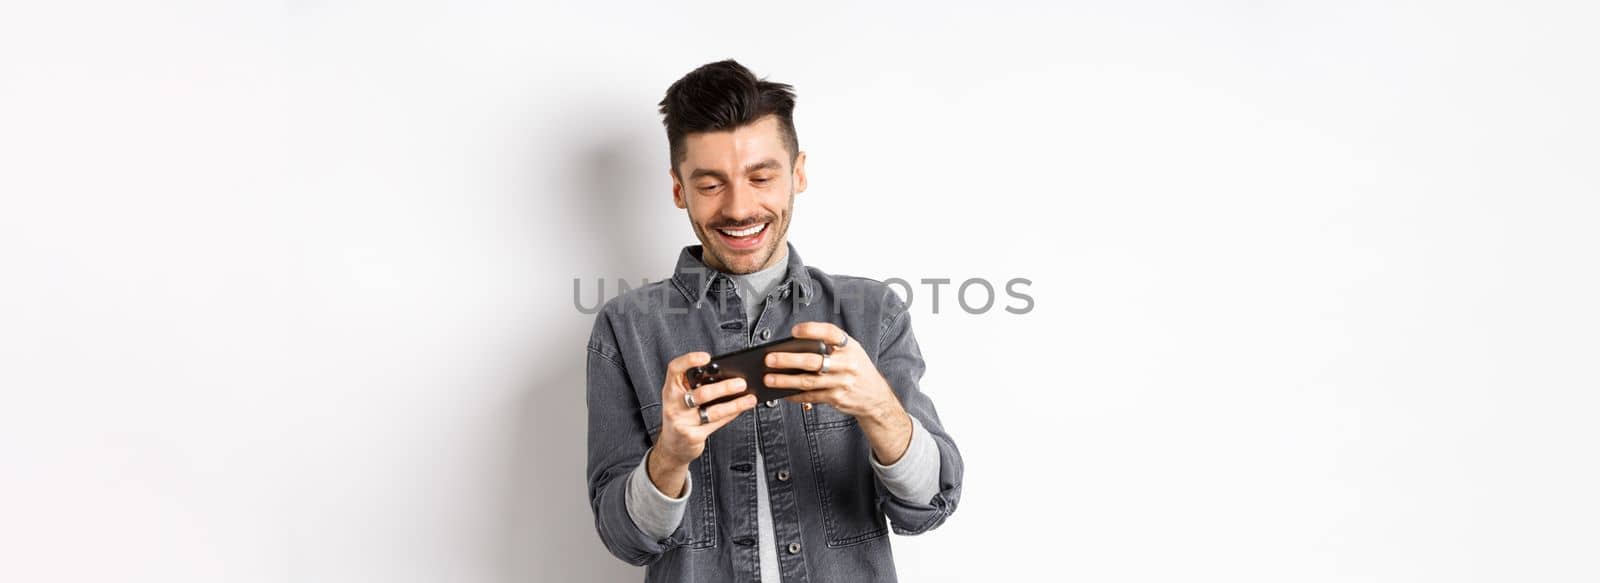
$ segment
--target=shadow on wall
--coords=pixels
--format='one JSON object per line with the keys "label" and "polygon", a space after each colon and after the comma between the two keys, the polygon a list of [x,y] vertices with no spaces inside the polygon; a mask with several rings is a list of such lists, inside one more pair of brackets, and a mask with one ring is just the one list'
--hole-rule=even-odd
{"label": "shadow on wall", "polygon": [[[515,443],[509,450],[513,452],[511,496],[499,510],[508,512],[507,560],[503,572],[506,583],[643,581],[644,569],[626,564],[606,551],[597,534],[587,492],[586,451],[585,347],[592,324],[592,316],[579,316],[571,304],[563,304],[560,317],[546,319],[566,323],[533,331],[533,347],[548,353],[529,356],[534,365],[532,380],[518,391]],[[670,211],[662,184],[645,180],[653,174],[645,166],[660,143],[643,139],[638,128],[607,133],[592,126],[567,126],[568,131],[543,137],[555,141],[569,136],[579,158],[562,166],[555,182],[573,190],[558,193],[574,203],[569,232],[602,234],[565,249],[544,250],[566,256],[564,263],[580,271],[557,278],[562,286],[571,286],[571,277],[582,274],[667,274],[673,266],[645,259],[662,256],[659,246],[669,244],[651,236],[652,230],[643,218]],[[532,193],[537,202],[528,208],[562,208],[539,201],[551,193]],[[657,205],[648,204],[651,193],[658,193]]]}

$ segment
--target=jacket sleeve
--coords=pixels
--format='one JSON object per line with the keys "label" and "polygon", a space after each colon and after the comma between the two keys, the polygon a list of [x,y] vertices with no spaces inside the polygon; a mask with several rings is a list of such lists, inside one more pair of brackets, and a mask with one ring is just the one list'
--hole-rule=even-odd
{"label": "jacket sleeve", "polygon": [[610,332],[602,312],[587,350],[587,474],[588,492],[598,534],[606,548],[614,555],[633,566],[654,563],[664,552],[677,544],[673,541],[685,535],[681,526],[670,536],[663,538],[653,537],[641,530],[629,512],[627,501],[630,474],[640,465],[651,444],[651,436],[641,417],[639,403],[618,351],[603,337]]}
{"label": "jacket sleeve", "polygon": [[964,469],[961,455],[954,441],[944,428],[931,398],[921,390],[919,384],[926,368],[912,329],[906,304],[896,297],[890,300],[890,309],[885,312],[884,331],[874,352],[877,356],[875,364],[896,394],[904,408],[933,439],[937,447],[939,464],[937,493],[924,504],[895,497],[878,479],[878,501],[894,532],[903,535],[920,534],[939,526],[955,511],[961,492]]}

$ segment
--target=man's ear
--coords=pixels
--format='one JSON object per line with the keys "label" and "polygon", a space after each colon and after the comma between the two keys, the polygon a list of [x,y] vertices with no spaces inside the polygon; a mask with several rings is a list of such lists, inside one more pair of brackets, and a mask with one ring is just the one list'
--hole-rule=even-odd
{"label": "man's ear", "polygon": [[805,170],[806,153],[802,151],[797,154],[794,164],[795,193],[803,192],[807,186]]}
{"label": "man's ear", "polygon": [[682,189],[682,185],[678,178],[675,170],[669,168],[669,176],[672,182],[672,189],[674,205],[680,209],[686,209],[686,203]]}

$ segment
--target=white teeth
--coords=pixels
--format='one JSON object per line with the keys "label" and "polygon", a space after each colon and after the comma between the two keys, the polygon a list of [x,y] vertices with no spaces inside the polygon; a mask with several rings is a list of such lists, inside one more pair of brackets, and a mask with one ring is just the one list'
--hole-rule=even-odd
{"label": "white teeth", "polygon": [[741,230],[736,230],[719,229],[720,232],[732,237],[743,237],[750,236],[763,231],[768,224],[764,223]]}

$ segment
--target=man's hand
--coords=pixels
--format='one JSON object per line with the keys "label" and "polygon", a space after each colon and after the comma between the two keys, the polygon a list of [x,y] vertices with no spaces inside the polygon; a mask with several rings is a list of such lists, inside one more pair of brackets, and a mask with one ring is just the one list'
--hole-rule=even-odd
{"label": "man's hand", "polygon": [[661,396],[662,430],[646,461],[649,477],[658,490],[674,498],[682,495],[689,463],[702,454],[707,436],[757,404],[755,395],[746,395],[733,400],[704,408],[709,422],[702,422],[699,406],[690,407],[684,396],[690,393],[696,403],[704,403],[746,390],[745,379],[733,378],[692,389],[686,385],[685,374],[688,369],[710,363],[711,357],[707,352],[692,352],[681,355],[669,362]]}
{"label": "man's hand", "polygon": [[[810,374],[766,374],[763,380],[768,387],[802,389],[806,392],[786,397],[791,401],[806,403],[825,403],[857,418],[871,443],[877,460],[887,466],[899,460],[910,443],[912,427],[910,418],[887,382],[875,367],[866,351],[856,342],[847,340],[847,334],[837,326],[824,322],[805,322],[795,325],[791,334],[797,338],[820,340],[836,347],[826,358],[826,371]],[[811,353],[770,353],[765,362],[768,367],[819,371],[822,367],[825,356]]]}

